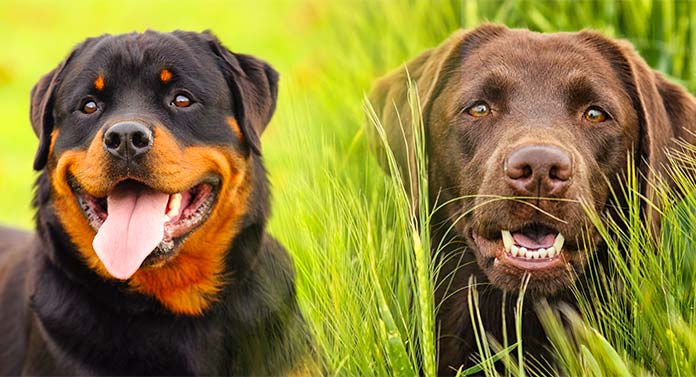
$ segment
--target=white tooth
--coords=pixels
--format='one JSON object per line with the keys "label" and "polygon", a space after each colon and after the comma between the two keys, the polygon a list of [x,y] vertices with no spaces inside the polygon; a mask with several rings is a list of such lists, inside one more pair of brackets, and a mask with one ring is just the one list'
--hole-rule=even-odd
{"label": "white tooth", "polygon": [[522,256],[528,259],[530,258],[530,254],[528,254],[528,250],[524,247],[520,247],[519,249],[519,253],[521,257]]}
{"label": "white tooth", "polygon": [[505,250],[510,253],[511,248],[514,244],[513,238],[511,235],[510,231],[506,230],[501,230],[502,239],[504,244]]}
{"label": "white tooth", "polygon": [[555,256],[556,254],[556,250],[553,246],[547,249],[548,257],[550,258]]}
{"label": "white tooth", "polygon": [[548,254],[548,253],[547,249],[544,248],[540,248],[538,251],[540,258],[546,258]]}
{"label": "white tooth", "polygon": [[554,248],[559,254],[562,249],[564,242],[564,238],[562,234],[560,233],[558,233],[553,245]]}
{"label": "white tooth", "polygon": [[511,254],[514,256],[518,256],[519,252],[519,247],[513,244],[511,247]]}
{"label": "white tooth", "polygon": [[539,252],[535,251],[534,251],[530,254],[532,254],[532,258],[535,259],[539,259],[540,255]]}
{"label": "white tooth", "polygon": [[170,196],[169,207],[169,211],[166,213],[172,218],[179,214],[182,200],[182,196],[179,192]]}

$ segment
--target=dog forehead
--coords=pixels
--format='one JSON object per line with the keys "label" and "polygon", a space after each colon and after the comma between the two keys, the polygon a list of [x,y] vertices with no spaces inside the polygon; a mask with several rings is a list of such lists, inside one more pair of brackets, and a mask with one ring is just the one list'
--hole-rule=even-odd
{"label": "dog forehead", "polygon": [[214,82],[224,80],[214,57],[203,36],[197,37],[198,33],[175,34],[148,31],[143,33],[133,33],[117,35],[108,35],[88,40],[78,47],[76,55],[67,68],[64,82],[76,82],[80,84],[84,81],[90,82],[100,78],[101,84],[107,87],[117,79],[121,81],[144,75],[159,79],[163,69],[183,75],[196,76],[198,80]]}
{"label": "dog forehead", "polygon": [[540,34],[521,30],[511,30],[510,32],[478,47],[473,53],[467,53],[461,65],[467,69],[477,69],[481,71],[502,74],[512,78],[525,78],[533,75],[538,80],[555,80],[564,78],[570,74],[590,76],[605,76],[612,73],[611,64],[597,51],[577,38],[575,33]]}
{"label": "dog forehead", "polygon": [[456,71],[455,85],[462,93],[474,96],[494,88],[496,95],[503,93],[515,94],[518,100],[529,100],[536,98],[543,102],[553,99],[560,104],[575,92],[587,92],[587,88],[593,88],[598,95],[607,96],[620,101],[627,101],[628,97],[621,79],[609,60],[591,45],[578,37],[578,33],[564,33],[546,34],[530,32],[525,30],[510,30],[509,32],[492,40],[482,43],[464,55]]}

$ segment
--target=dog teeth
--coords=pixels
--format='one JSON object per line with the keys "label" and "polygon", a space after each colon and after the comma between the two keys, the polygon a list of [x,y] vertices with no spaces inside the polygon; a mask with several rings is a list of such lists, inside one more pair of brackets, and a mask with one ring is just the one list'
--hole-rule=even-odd
{"label": "dog teeth", "polygon": [[501,230],[501,233],[504,246],[506,250],[506,251],[510,252],[512,247],[514,246],[514,241],[510,231],[506,230]]}
{"label": "dog teeth", "polygon": [[519,250],[519,252],[520,256],[524,256],[525,258],[530,259],[531,255],[532,254],[528,254],[528,250],[524,247],[520,247]]}
{"label": "dog teeth", "polygon": [[166,214],[166,216],[170,219],[175,218],[179,213],[181,208],[182,198],[183,198],[181,194],[177,193],[170,196],[168,210]]}
{"label": "dog teeth", "polygon": [[524,258],[530,260],[552,258],[560,254],[564,243],[564,239],[563,235],[559,233],[556,237],[552,246],[545,248],[541,248],[532,250],[516,245],[510,231],[508,230],[501,230],[502,241],[505,249],[508,253],[514,257]]}
{"label": "dog teeth", "polygon": [[564,242],[564,238],[562,234],[560,233],[558,233],[554,242],[553,246],[557,252],[561,253],[560,252],[562,249]]}

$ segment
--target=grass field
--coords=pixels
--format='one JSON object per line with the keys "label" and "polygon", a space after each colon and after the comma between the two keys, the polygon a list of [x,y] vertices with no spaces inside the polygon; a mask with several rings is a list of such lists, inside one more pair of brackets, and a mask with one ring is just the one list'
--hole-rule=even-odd
{"label": "grass field", "polygon": [[[331,374],[348,375],[434,375],[435,356],[431,270],[427,247],[428,231],[411,222],[400,186],[386,177],[370,155],[365,138],[364,96],[375,79],[426,48],[436,45],[456,29],[490,21],[547,32],[592,28],[633,42],[649,63],[696,93],[696,2],[614,1],[389,1],[230,1],[208,0],[194,2],[148,1],[93,2],[81,1],[0,0],[0,32],[4,37],[0,57],[0,222],[31,229],[33,212],[29,206],[34,176],[31,167],[37,142],[28,121],[29,91],[34,82],[58,63],[76,43],[91,35],[149,30],[213,30],[231,50],[254,54],[272,63],[282,73],[278,110],[263,138],[265,158],[273,186],[273,214],[269,230],[286,245],[295,258],[301,306],[312,327],[319,353]],[[610,280],[599,276],[594,296],[583,298],[583,320],[577,320],[573,337],[552,330],[563,370],[570,375],[696,375],[696,282],[693,252],[696,199],[671,211],[665,222],[670,231],[659,246],[651,242],[636,213],[628,211],[631,233],[622,233],[608,224],[607,237],[617,263]],[[687,192],[696,186],[691,176],[680,177]],[[511,369],[513,376],[533,373],[520,367]],[[555,315],[547,315],[550,330],[558,326]],[[633,259],[626,261],[620,254],[627,246]],[[607,303],[600,311],[594,301]],[[627,307],[636,315],[625,316]]]}

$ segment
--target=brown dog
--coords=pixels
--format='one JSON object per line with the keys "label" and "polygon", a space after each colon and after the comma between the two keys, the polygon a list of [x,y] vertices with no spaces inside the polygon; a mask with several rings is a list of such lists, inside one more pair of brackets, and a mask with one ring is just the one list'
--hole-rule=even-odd
{"label": "brown dog", "polygon": [[[470,362],[476,350],[467,301],[469,278],[474,275],[478,282],[490,282],[490,288],[481,288],[480,306],[487,330],[502,341],[501,314],[504,292],[510,292],[505,307],[510,308],[525,273],[531,275],[528,290],[535,298],[566,299],[567,288],[579,278],[587,262],[587,255],[601,250],[583,250],[583,234],[590,236],[601,249],[601,240],[579,202],[594,203],[597,213],[605,213],[621,203],[611,203],[610,186],[618,187],[632,157],[644,178],[642,186],[647,197],[653,198],[651,187],[663,175],[667,148],[675,147],[674,139],[696,142],[696,102],[690,94],[650,69],[629,45],[590,31],[546,35],[488,25],[469,31],[458,31],[441,45],[422,54],[379,81],[370,98],[404,177],[417,177],[408,167],[416,166],[407,91],[408,76],[416,83],[421,102],[428,159],[430,205],[446,203],[432,221],[433,245],[448,244],[440,254],[445,263],[439,277],[450,279],[435,293],[440,307],[437,317],[440,334],[439,372],[445,375]],[[527,351],[541,357],[546,338],[534,314],[524,316],[523,341]],[[406,189],[417,196],[413,179]],[[524,197],[520,200],[495,200],[496,197]],[[511,308],[505,318],[514,318]]]}

